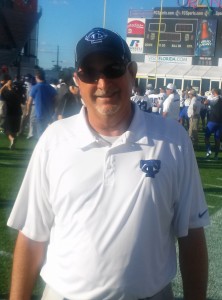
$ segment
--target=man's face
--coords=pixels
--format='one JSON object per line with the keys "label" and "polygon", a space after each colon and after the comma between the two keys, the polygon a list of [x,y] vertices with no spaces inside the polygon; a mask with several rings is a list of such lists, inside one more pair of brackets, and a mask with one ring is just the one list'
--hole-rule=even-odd
{"label": "man's face", "polygon": [[[75,78],[79,87],[81,96],[88,111],[88,115],[92,118],[111,117],[124,115],[124,111],[128,111],[130,108],[130,98],[136,72],[135,64],[133,69],[133,63],[129,63],[126,67],[124,65],[122,70],[120,64],[115,60],[109,57],[102,55],[91,55],[84,63],[84,64],[75,74]],[[112,78],[116,71],[122,75],[116,78]],[[97,78],[97,80],[90,82],[90,78]],[[87,75],[87,80],[85,80],[84,75]],[[81,77],[81,71],[83,75]]]}
{"label": "man's face", "polygon": [[166,89],[166,93],[169,97],[170,94],[172,94],[173,90],[170,89]]}

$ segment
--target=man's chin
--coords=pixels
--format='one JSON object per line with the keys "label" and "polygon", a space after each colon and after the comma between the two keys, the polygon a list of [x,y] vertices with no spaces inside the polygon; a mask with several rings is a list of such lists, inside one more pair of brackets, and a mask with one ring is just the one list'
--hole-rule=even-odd
{"label": "man's chin", "polygon": [[97,106],[96,109],[101,115],[106,116],[110,116],[114,115],[119,111],[120,107],[120,105],[104,105],[100,106]]}

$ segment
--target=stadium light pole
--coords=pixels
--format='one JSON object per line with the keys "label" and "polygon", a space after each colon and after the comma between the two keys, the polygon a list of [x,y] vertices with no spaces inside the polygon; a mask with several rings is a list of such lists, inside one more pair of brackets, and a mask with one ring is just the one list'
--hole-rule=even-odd
{"label": "stadium light pole", "polygon": [[104,6],[103,19],[103,28],[105,28],[106,18],[106,0],[104,0]]}
{"label": "stadium light pole", "polygon": [[161,30],[162,14],[163,4],[163,0],[161,0],[160,11],[159,25],[158,32],[157,48],[156,49],[156,59],[155,74],[155,85],[156,87],[156,83],[157,67],[158,63],[159,51],[160,35]]}

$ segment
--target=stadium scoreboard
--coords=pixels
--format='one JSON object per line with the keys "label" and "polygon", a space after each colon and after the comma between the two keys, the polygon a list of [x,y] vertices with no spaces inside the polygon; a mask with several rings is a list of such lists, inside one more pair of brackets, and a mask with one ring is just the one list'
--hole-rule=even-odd
{"label": "stadium scoreboard", "polygon": [[153,54],[157,54],[157,44],[158,46],[158,53],[161,55],[175,55],[194,56],[196,44],[195,44],[197,32],[198,24],[198,19],[167,18],[163,18],[160,24],[160,19],[157,19],[147,19],[145,25],[144,48],[145,53]]}

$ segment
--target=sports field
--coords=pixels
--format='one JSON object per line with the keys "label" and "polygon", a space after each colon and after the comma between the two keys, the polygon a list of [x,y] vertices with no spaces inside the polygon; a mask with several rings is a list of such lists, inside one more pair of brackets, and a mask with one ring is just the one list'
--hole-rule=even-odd
{"label": "sports field", "polygon": [[[9,290],[9,286],[14,243],[16,236],[16,232],[6,227],[6,221],[8,217],[15,198],[20,185],[35,143],[34,141],[29,141],[22,137],[18,138],[16,150],[12,151],[8,150],[8,142],[5,136],[1,133],[0,138],[0,300],[7,299],[7,295]],[[200,131],[200,148],[196,151],[196,155],[203,184],[204,190],[208,205],[211,217],[211,225],[206,231],[209,255],[209,277],[208,300],[222,300],[222,152],[219,156],[219,160],[205,159],[205,149],[203,141],[203,133]],[[181,280],[179,272],[173,284],[175,295],[177,299],[182,299]],[[40,294],[43,286],[40,279],[34,291],[33,299],[37,299]]]}

